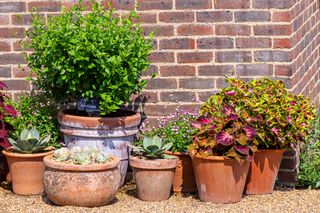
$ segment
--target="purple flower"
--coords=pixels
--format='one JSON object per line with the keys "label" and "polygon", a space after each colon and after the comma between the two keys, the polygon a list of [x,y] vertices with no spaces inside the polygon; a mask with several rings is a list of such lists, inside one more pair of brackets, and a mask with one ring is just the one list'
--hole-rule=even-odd
{"label": "purple flower", "polygon": [[226,132],[220,131],[222,132],[219,132],[216,136],[216,143],[219,144],[226,146],[228,146],[232,144],[234,140],[234,137],[228,133]]}
{"label": "purple flower", "polygon": [[235,149],[239,152],[244,155],[248,155],[249,153],[249,147],[246,145],[238,145],[234,147],[236,148]]}
{"label": "purple flower", "polygon": [[231,114],[228,116],[228,120],[232,121],[233,120],[237,120],[239,118],[238,115],[234,114]]}
{"label": "purple flower", "polygon": [[237,93],[234,91],[229,91],[224,93],[229,96],[233,96]]}
{"label": "purple flower", "polygon": [[244,129],[243,130],[247,133],[246,134],[249,140],[253,140],[253,139],[256,134],[256,133],[255,129],[250,126],[246,126],[242,128]]}

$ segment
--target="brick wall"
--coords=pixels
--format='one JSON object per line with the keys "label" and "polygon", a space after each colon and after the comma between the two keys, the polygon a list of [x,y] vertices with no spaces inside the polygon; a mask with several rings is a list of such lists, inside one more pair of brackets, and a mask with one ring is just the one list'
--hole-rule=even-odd
{"label": "brick wall", "polygon": [[[114,6],[121,12],[134,8],[134,3],[140,3],[139,11],[145,32],[155,31],[154,51],[149,58],[153,62],[144,78],[149,79],[149,73],[157,72],[159,77],[151,80],[144,92],[145,97],[138,100],[148,100],[144,105],[144,112],[153,122],[160,116],[174,111],[178,102],[187,108],[193,107],[194,100],[205,101],[209,95],[225,86],[224,78],[226,74],[248,79],[264,76],[272,77],[284,80],[289,88],[296,93],[301,93],[310,96],[319,108],[320,102],[320,69],[319,45],[320,41],[320,17],[319,0],[174,0],[112,0]],[[18,42],[24,36],[24,32],[30,23],[30,12],[34,6],[39,8],[44,17],[48,17],[59,12],[62,5],[69,6],[75,2],[71,0],[64,1],[42,0],[38,1],[26,0],[0,0],[0,76],[9,87],[10,92],[16,94],[22,91],[28,91],[31,85],[23,79],[27,75],[16,65],[24,62]],[[292,162],[296,161],[296,153],[287,153],[282,167],[287,169],[281,172],[279,176],[282,183],[295,178],[289,175],[296,173],[296,163],[292,166]],[[108,0],[101,0],[105,5]],[[88,0],[85,5],[91,5]]]}

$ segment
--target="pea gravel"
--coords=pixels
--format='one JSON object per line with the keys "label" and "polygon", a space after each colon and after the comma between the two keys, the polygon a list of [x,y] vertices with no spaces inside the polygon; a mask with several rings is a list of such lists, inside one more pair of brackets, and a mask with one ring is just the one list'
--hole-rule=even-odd
{"label": "pea gravel", "polygon": [[141,201],[135,197],[135,184],[131,181],[124,186],[117,194],[115,201],[110,205],[97,208],[90,208],[66,206],[64,207],[56,206],[51,203],[45,195],[33,196],[21,196],[13,194],[11,191],[2,187],[0,189],[0,197],[1,203],[0,208],[0,212],[37,212],[35,213],[46,212],[50,213],[59,212],[64,212],[68,213],[73,212],[119,212],[123,213],[130,212],[198,212],[251,212],[268,212],[272,213],[279,212],[316,213],[320,212],[320,190],[299,190],[277,189],[272,195],[246,196],[239,203],[231,204],[221,204],[205,203],[198,200],[196,195],[189,194],[185,195],[177,194],[171,196],[169,200],[162,202],[145,202]]}

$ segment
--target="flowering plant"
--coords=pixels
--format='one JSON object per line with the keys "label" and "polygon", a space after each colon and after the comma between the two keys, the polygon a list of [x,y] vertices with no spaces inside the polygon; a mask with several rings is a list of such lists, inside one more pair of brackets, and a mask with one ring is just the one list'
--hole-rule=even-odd
{"label": "flowering plant", "polygon": [[180,109],[180,107],[177,107],[176,112],[167,116],[165,116],[160,119],[160,123],[157,127],[143,133],[144,136],[152,137],[156,135],[160,136],[166,144],[168,143],[172,143],[172,148],[171,146],[170,151],[177,152],[186,152],[188,146],[191,142],[192,134],[195,130],[190,124],[197,119],[198,115],[197,111],[185,110]]}

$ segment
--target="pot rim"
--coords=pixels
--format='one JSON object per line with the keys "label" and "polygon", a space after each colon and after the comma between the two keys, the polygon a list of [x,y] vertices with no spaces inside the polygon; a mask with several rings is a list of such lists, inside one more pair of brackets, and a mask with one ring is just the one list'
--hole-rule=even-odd
{"label": "pot rim", "polygon": [[187,152],[177,152],[169,151],[165,151],[165,154],[172,155],[181,156],[185,156],[190,154],[186,151]]}
{"label": "pot rim", "polygon": [[[193,158],[205,159],[207,160],[222,161],[238,161],[235,159],[226,159],[225,157],[221,156],[208,156],[204,157],[206,156],[202,156],[198,154]],[[240,159],[243,161],[247,161],[251,162],[251,161],[244,159]]]}
{"label": "pot rim", "polygon": [[173,169],[177,167],[178,161],[179,158],[177,156],[173,156],[175,157],[171,159],[157,159],[153,160],[141,159],[135,156],[130,156],[129,161],[130,159],[130,166],[134,168],[147,169],[154,170],[158,170]]}
{"label": "pot rim", "polygon": [[54,153],[54,150],[49,151],[40,153],[28,154],[17,153],[11,152],[4,150],[2,152],[5,156],[9,157],[22,158],[31,158],[44,157],[50,155]]}
{"label": "pot rim", "polygon": [[281,152],[282,153],[286,151],[285,149],[259,149],[255,152]]}
{"label": "pot rim", "polygon": [[44,162],[47,167],[59,170],[68,171],[77,171],[82,172],[89,171],[87,172],[94,171],[101,171],[111,169],[117,167],[120,161],[117,157],[111,156],[112,160],[111,162],[107,162],[102,164],[82,165],[78,165],[68,164],[60,162],[55,162],[57,161],[52,160],[53,155],[49,155],[44,158]]}

